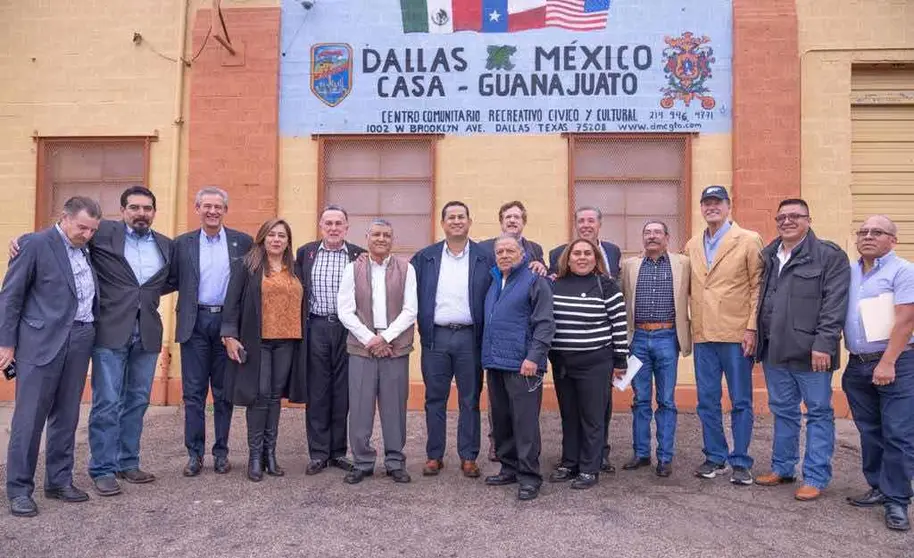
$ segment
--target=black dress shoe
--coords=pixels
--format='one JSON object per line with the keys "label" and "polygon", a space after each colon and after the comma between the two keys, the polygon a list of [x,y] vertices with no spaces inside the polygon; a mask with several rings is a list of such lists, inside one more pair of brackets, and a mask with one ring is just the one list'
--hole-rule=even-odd
{"label": "black dress shoe", "polygon": [[231,469],[231,465],[227,457],[228,456],[214,456],[214,472],[218,474],[225,474],[229,473]]}
{"label": "black dress shoe", "polygon": [[20,496],[10,499],[9,504],[11,514],[16,517],[33,517],[38,515],[38,510],[37,505],[31,497],[27,496]]}
{"label": "black dress shoe", "polygon": [[651,459],[648,457],[639,457],[635,456],[630,460],[621,466],[623,470],[636,470],[643,467],[651,467]]}
{"label": "black dress shoe", "polygon": [[340,469],[344,471],[352,471],[354,468],[354,464],[345,457],[336,457],[338,458],[333,458],[329,461],[329,465]]}
{"label": "black dress shoe", "polygon": [[188,477],[193,477],[197,476],[202,472],[203,466],[203,461],[202,457],[198,456],[189,457],[188,461],[183,470],[183,476]]}
{"label": "black dress shoe", "polygon": [[527,501],[535,499],[539,493],[539,487],[532,485],[521,485],[518,490],[518,500],[523,501]]}
{"label": "black dress shoe", "polygon": [[95,490],[102,496],[113,496],[121,493],[121,488],[115,476],[108,475],[93,479]]}
{"label": "black dress shoe", "polygon": [[670,477],[672,473],[672,468],[671,463],[667,462],[659,462],[656,468],[656,475],[659,477]]}
{"label": "black dress shoe", "polygon": [[351,469],[353,470],[348,471],[344,478],[344,482],[351,485],[360,483],[364,478],[369,477],[373,475],[373,471],[369,470],[368,471],[355,468]]}
{"label": "black dress shoe", "polygon": [[559,466],[551,473],[549,477],[549,481],[554,483],[561,482],[565,482],[574,479],[577,475],[577,471],[569,467]]}
{"label": "black dress shoe", "polygon": [[603,461],[600,467],[600,471],[604,473],[610,474],[614,474],[616,471],[616,469],[608,459]]}
{"label": "black dress shoe", "polygon": [[888,529],[899,531],[910,531],[910,523],[909,521],[906,507],[900,504],[894,503],[885,503],[885,524]]}
{"label": "black dress shoe", "polygon": [[485,484],[491,486],[500,486],[512,484],[517,482],[517,479],[515,475],[512,475],[503,473],[499,473],[499,474],[486,477],[485,480]]}
{"label": "black dress shoe", "polygon": [[879,488],[871,488],[868,492],[861,496],[857,497],[848,497],[847,500],[848,504],[857,507],[867,508],[885,504],[885,497]]}
{"label": "black dress shoe", "polygon": [[387,476],[392,478],[395,483],[407,483],[411,482],[411,477],[405,469],[396,469],[392,470],[388,470],[386,473]]}
{"label": "black dress shoe", "polygon": [[328,467],[328,462],[324,460],[312,460],[309,464],[305,471],[306,475],[315,475],[319,473]]}
{"label": "black dress shoe", "polygon": [[153,482],[156,478],[154,474],[143,471],[139,468],[119,472],[116,474],[117,478],[123,479],[132,484],[144,484]]}
{"label": "black dress shoe", "polygon": [[589,489],[598,484],[598,475],[591,473],[581,473],[571,482],[571,488],[580,490]]}
{"label": "black dress shoe", "polygon": [[55,499],[70,503],[84,502],[89,500],[89,495],[84,491],[77,488],[71,484],[69,486],[57,488],[45,489],[44,493],[46,499]]}

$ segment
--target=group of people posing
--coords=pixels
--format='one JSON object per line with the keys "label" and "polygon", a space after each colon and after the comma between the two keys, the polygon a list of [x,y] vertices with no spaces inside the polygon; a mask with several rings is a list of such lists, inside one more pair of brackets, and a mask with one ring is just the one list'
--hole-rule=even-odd
{"label": "group of people posing", "polygon": [[[842,330],[850,358],[841,381],[861,437],[863,471],[871,490],[848,503],[863,507],[884,505],[886,526],[906,531],[914,463],[914,266],[896,255],[897,227],[885,216],[872,216],[856,231],[859,259],[851,262],[839,246],[814,236],[808,204],[799,198],[781,201],[775,218],[779,236],[765,247],[760,236],[732,222],[728,190],[718,185],[703,189],[700,205],[707,227],[688,242],[682,254],[670,252],[668,225],[656,219],[643,224],[643,254],[623,260],[619,246],[600,240],[601,211],[587,206],[575,211],[575,239],[548,252],[523,235],[528,213],[520,201],[507,202],[498,212],[502,235],[479,243],[470,240],[471,217],[468,205],[453,200],[440,209],[444,239],[406,259],[396,253],[392,223],[378,217],[368,226],[365,249],[347,241],[349,218],[342,206],[327,206],[320,215],[321,239],[293,250],[292,229],[284,219],[268,219],[253,237],[223,226],[229,196],[217,187],[202,188],[194,202],[202,227],[172,240],[151,229],[157,206],[153,192],[137,185],[121,194],[122,221],[102,220],[98,203],[86,197],[70,198],[57,225],[12,241],[10,265],[0,293],[0,369],[14,370],[18,379],[5,485],[13,516],[35,516],[34,478],[42,430],[47,422],[45,496],[73,503],[89,498],[72,480],[74,438],[89,361],[93,362],[89,473],[99,495],[120,494],[121,482],[152,483],[154,475],[140,468],[140,437],[162,339],[159,296],[178,291],[176,341],[180,343],[188,478],[201,474],[205,452],[205,404],[211,390],[214,407],[213,471],[229,473],[228,440],[233,404],[246,407],[249,480],[285,474],[276,459],[281,399],[307,404],[308,476],[333,466],[345,471],[344,482],[355,485],[374,474],[378,455],[370,442],[376,409],[380,415],[386,476],[398,483],[410,482],[404,455],[410,355],[418,323],[427,433],[425,476],[437,476],[445,467],[447,404],[454,381],[458,400],[457,451],[463,476],[480,478],[480,399],[485,371],[489,405],[490,458],[502,468],[484,481],[493,486],[517,484],[519,500],[536,499],[542,483],[539,416],[547,367],[550,363],[562,419],[562,459],[546,478],[581,490],[595,486],[601,473],[613,472],[608,441],[613,377],[624,376],[632,353],[642,364],[633,381],[633,454],[623,470],[652,467],[660,478],[672,475],[677,417],[675,394],[679,356],[693,355],[705,460],[694,473],[705,480],[728,473],[733,484],[772,486],[796,481],[802,404],[807,408],[807,445],[797,500],[817,499],[830,482],[835,437],[831,377],[838,368]],[[771,470],[754,478],[749,450],[753,426],[752,366],[762,363],[775,422]],[[861,300],[890,297],[889,335],[868,331],[861,316]],[[724,434],[722,404],[724,377],[731,406],[732,448]],[[656,419],[656,466],[652,458],[651,421]]]}

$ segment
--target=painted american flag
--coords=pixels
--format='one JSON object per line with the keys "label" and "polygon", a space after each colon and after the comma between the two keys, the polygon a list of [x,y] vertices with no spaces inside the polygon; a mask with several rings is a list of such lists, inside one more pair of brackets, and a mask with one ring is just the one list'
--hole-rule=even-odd
{"label": "painted american flag", "polygon": [[603,29],[606,25],[611,0],[548,0],[546,6],[545,25],[549,27],[558,27],[570,30],[583,31],[589,31]]}

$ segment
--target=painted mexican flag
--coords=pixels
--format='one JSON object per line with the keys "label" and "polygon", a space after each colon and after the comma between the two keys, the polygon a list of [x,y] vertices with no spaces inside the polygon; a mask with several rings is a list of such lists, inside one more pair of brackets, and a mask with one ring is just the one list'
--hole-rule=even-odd
{"label": "painted mexican flag", "polygon": [[400,0],[404,33],[451,33],[457,31],[494,32],[513,32],[546,27],[558,27],[571,30],[584,31],[596,30],[605,28],[611,0]]}

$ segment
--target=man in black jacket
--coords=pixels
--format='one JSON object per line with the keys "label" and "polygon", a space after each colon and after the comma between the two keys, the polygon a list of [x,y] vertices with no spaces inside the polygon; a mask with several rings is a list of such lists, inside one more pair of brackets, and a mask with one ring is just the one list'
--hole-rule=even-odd
{"label": "man in black jacket", "polygon": [[807,203],[800,199],[786,199],[781,202],[775,219],[780,236],[762,251],[764,270],[759,308],[757,357],[763,364],[769,397],[769,406],[775,419],[771,472],[755,478],[756,485],[771,486],[793,482],[799,458],[799,441],[801,418],[800,402],[807,406],[807,442],[803,468],[803,484],[795,491],[795,499],[803,501],[817,499],[831,481],[831,464],[834,448],[834,415],[832,405],[832,374],[839,366],[839,342],[846,313],[850,272],[846,253],[834,243],[817,238],[810,227],[811,219]]}
{"label": "man in black jacket", "polygon": [[223,306],[230,273],[230,264],[241,259],[251,247],[252,239],[249,235],[223,226],[224,217],[228,209],[228,195],[224,190],[214,187],[205,187],[196,194],[195,209],[202,227],[175,238],[175,255],[171,265],[169,283],[178,290],[177,315],[175,340],[181,344],[181,374],[185,421],[185,444],[190,458],[182,473],[189,477],[200,475],[205,447],[205,409],[207,394],[212,388],[215,438],[213,447],[214,471],[220,474],[229,473],[228,440],[232,414],[232,405],[223,392],[227,356],[220,335]]}
{"label": "man in black jacket", "polygon": [[339,320],[337,312],[337,299],[344,268],[366,250],[345,241],[349,226],[347,211],[337,205],[328,205],[321,214],[320,225],[322,240],[308,243],[298,249],[296,259],[296,274],[302,280],[309,307],[307,323],[308,363],[307,372],[308,400],[306,416],[306,428],[311,461],[306,470],[307,475],[317,474],[330,465],[348,471],[352,464],[346,459],[347,447],[348,389],[348,355],[346,347],[348,332]]}

